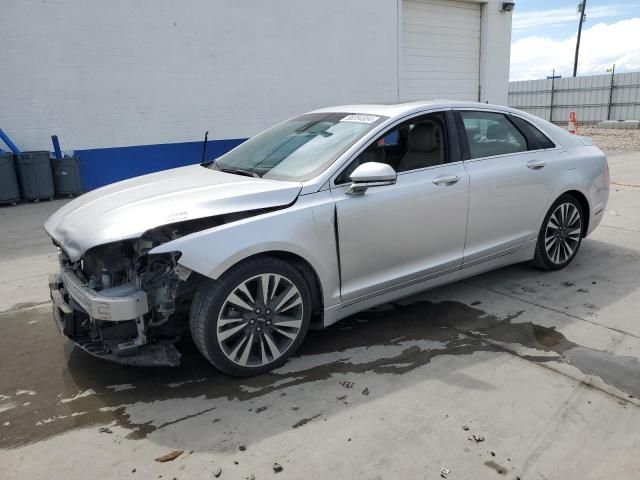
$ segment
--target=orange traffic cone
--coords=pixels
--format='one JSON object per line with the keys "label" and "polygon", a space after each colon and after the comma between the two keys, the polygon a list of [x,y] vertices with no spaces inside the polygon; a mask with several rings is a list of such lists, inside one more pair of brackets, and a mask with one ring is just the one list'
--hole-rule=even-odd
{"label": "orange traffic cone", "polygon": [[571,111],[569,117],[568,127],[568,131],[573,134],[577,134],[578,132],[577,119],[576,113],[575,111]]}

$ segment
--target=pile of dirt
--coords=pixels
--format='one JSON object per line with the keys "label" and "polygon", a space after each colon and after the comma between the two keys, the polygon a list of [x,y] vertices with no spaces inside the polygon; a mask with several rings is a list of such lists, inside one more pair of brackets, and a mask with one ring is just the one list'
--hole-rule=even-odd
{"label": "pile of dirt", "polygon": [[603,151],[611,150],[626,151],[640,151],[640,129],[636,130],[626,130],[606,129],[591,127],[578,127],[578,135],[591,137],[596,145]]}

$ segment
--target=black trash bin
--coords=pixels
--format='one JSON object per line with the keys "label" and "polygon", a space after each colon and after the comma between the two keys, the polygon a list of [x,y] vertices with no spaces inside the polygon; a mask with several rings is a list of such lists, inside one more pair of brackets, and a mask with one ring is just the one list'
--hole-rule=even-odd
{"label": "black trash bin", "polygon": [[53,175],[55,192],[56,195],[67,196],[72,196],[82,194],[79,164],[79,159],[76,157],[64,157],[59,159],[55,158],[51,160],[51,166]]}
{"label": "black trash bin", "polygon": [[13,156],[13,153],[0,153],[0,204],[11,204],[15,205],[20,199],[20,194]]}
{"label": "black trash bin", "polygon": [[33,151],[31,152],[22,152],[19,156],[17,162],[17,170],[19,183],[23,199],[28,200],[54,199],[54,186],[49,151]]}

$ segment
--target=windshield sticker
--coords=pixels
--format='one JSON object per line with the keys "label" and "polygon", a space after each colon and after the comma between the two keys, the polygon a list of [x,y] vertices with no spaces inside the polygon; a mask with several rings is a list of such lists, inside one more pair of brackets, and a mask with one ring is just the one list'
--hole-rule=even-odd
{"label": "windshield sticker", "polygon": [[353,122],[370,124],[378,120],[381,117],[371,115],[357,114],[351,114],[342,118],[340,121],[345,122]]}
{"label": "windshield sticker", "polygon": [[176,222],[188,219],[188,212],[186,211],[178,211],[171,213],[165,217],[165,221],[170,223],[175,222]]}

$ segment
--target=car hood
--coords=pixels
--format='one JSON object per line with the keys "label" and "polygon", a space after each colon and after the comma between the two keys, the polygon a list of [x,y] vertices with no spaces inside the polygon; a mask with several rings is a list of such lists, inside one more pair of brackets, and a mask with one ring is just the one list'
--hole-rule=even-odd
{"label": "car hood", "polygon": [[47,219],[44,226],[46,231],[69,256],[72,261],[78,261],[89,248],[116,241],[136,238],[149,229],[172,223],[224,214],[288,205],[294,202],[302,188],[300,183],[261,179],[229,174],[195,165],[160,172],[130,179],[103,187],[85,194],[68,203]]}

